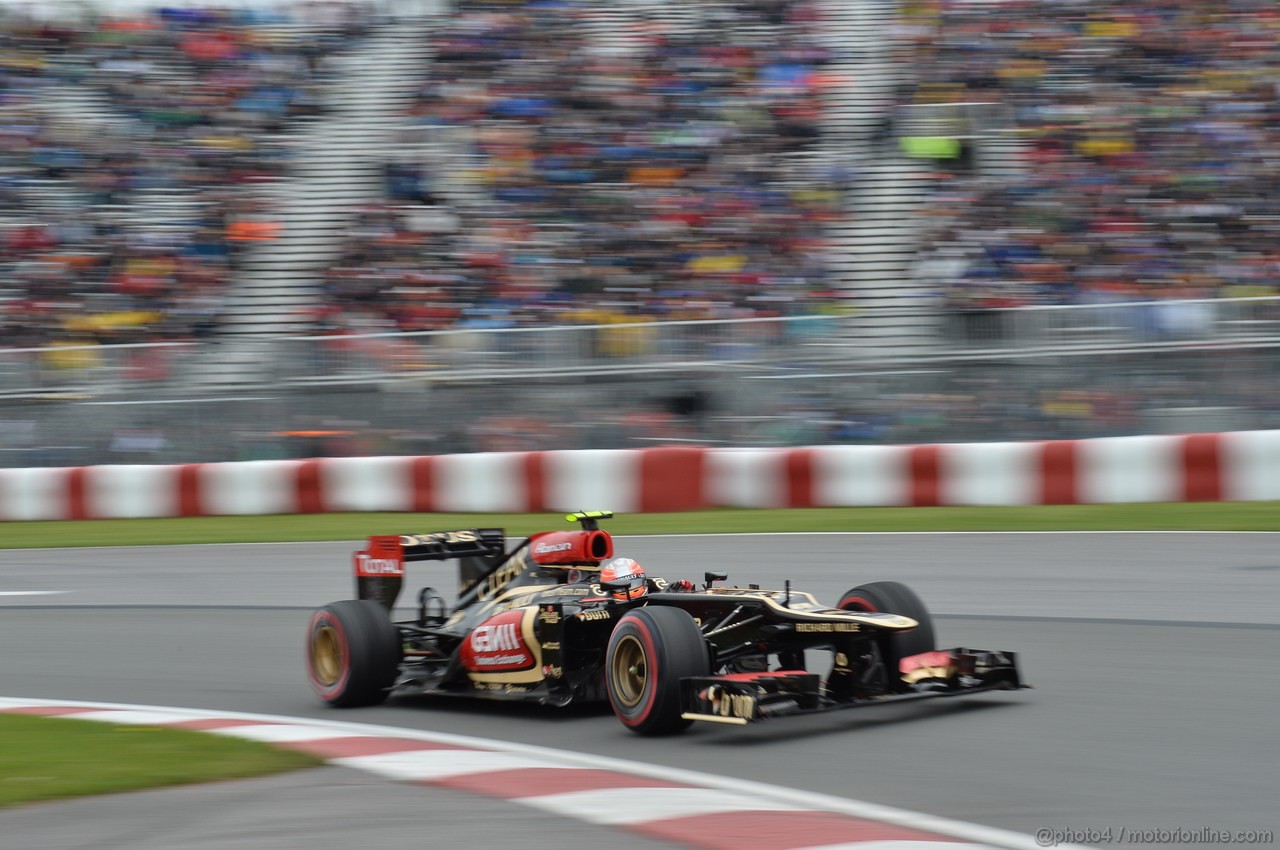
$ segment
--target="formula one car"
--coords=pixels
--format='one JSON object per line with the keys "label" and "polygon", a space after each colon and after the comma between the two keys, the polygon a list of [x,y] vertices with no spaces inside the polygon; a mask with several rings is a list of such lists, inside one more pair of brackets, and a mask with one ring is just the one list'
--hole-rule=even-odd
{"label": "formula one car", "polygon": [[[834,608],[821,605],[810,595],[790,588],[724,587],[725,573],[706,572],[703,585],[648,577],[631,558],[615,558],[612,538],[597,524],[613,513],[597,511],[569,514],[581,530],[535,533],[509,550],[503,529],[475,529],[369,538],[367,547],[354,555],[357,599],[333,603],[316,611],[309,622],[307,661],[311,685],[321,700],[338,707],[372,705],[396,694],[462,695],[557,705],[607,699],[622,724],[641,735],[674,734],[696,721],[742,724],[778,717],[1023,687],[1014,653],[967,649],[936,650],[928,610],[910,588],[895,582],[872,582],[847,591]],[[461,591],[451,608],[431,586],[418,591],[416,617],[393,622],[392,612],[402,590],[406,562],[458,559]],[[815,672],[805,666],[813,658],[822,659]]]}

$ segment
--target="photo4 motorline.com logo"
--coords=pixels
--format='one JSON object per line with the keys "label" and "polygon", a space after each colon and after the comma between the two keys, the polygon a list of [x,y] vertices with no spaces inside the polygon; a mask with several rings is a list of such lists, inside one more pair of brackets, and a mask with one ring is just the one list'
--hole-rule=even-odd
{"label": "photo4 motorline.com logo", "polygon": [[1066,844],[1086,844],[1093,845],[1113,843],[1130,844],[1238,844],[1261,845],[1274,843],[1274,829],[1237,830],[1207,827],[1148,828],[1125,826],[1109,826],[1093,828],[1067,828],[1041,827],[1035,831],[1036,844],[1042,847],[1054,847]]}

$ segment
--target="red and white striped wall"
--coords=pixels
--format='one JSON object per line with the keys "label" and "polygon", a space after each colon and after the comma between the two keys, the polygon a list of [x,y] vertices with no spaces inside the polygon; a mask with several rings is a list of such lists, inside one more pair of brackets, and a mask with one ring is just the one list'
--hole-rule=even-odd
{"label": "red and white striped wall", "polygon": [[0,520],[31,520],[384,511],[399,512],[533,512],[604,508],[625,513],[681,511],[712,507],[775,508],[833,506],[1011,505],[1280,500],[1280,430],[1176,436],[1139,436],[1070,441],[752,449],[672,447],[642,449],[489,453],[420,457],[372,457],[153,466],[133,465],[0,470]]}

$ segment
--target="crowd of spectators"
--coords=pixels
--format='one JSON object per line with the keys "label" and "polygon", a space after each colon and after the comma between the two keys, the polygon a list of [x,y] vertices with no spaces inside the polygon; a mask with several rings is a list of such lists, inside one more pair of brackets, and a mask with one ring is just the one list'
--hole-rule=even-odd
{"label": "crowd of spectators", "polygon": [[1134,0],[1121,4],[1096,0],[1010,0],[978,3],[912,0],[903,28],[905,53],[917,70],[916,103],[1002,102],[1012,107],[1023,148],[1023,175],[1008,180],[979,175],[943,180],[931,209],[934,226],[928,269],[955,311],[1028,305],[1277,294],[1280,277],[1280,107],[1280,7],[1269,0]]}
{"label": "crowd of spectators", "polygon": [[[216,7],[159,9],[121,17],[62,21],[0,16],[0,346],[153,341],[199,338],[212,330],[237,254],[247,243],[274,237],[272,213],[264,186],[279,176],[289,153],[279,136],[289,122],[319,111],[324,55],[362,33],[364,15],[358,3],[301,4],[302,19],[280,12],[254,12]],[[307,23],[305,32],[287,25]]]}
{"label": "crowd of spectators", "polygon": [[824,224],[840,213],[840,197],[822,157],[820,91],[828,52],[815,41],[816,12],[809,0],[703,0],[682,4],[678,24],[620,10],[600,26],[600,4],[570,0],[523,2],[460,0],[450,21],[433,35],[434,61],[406,117],[407,127],[452,144],[453,157],[396,160],[387,166],[389,208],[371,209],[356,226],[345,255],[330,271],[324,323],[363,329],[401,330],[796,315],[837,309],[824,261]]}

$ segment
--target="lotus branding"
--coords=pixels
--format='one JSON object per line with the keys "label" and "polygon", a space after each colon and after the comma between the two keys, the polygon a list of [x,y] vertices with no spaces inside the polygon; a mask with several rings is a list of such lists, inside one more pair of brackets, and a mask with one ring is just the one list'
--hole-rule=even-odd
{"label": "lotus branding", "polygon": [[477,592],[477,599],[482,600],[489,600],[495,596],[520,575],[524,568],[522,561],[513,560],[486,576]]}

